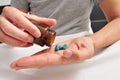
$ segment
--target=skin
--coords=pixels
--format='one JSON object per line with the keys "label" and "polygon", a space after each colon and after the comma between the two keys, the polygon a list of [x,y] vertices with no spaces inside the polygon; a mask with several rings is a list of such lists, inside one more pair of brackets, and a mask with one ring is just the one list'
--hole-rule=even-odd
{"label": "skin", "polygon": [[22,47],[29,46],[33,43],[34,36],[35,37],[37,38],[41,36],[41,34],[39,30],[33,23],[40,23],[38,24],[42,23],[46,24],[50,26],[54,26],[56,24],[56,20],[54,19],[50,19],[46,18],[38,17],[34,15],[31,15],[24,13],[28,11],[23,10],[21,11],[13,7],[5,7],[3,10],[2,14],[0,16],[0,42],[3,42],[12,46]]}
{"label": "skin", "polygon": [[68,46],[68,48],[64,50],[56,51],[55,50],[55,45],[54,45],[50,48],[44,50],[36,53],[35,54],[30,56],[24,57],[15,61],[11,64],[11,68],[18,70],[20,69],[33,68],[39,68],[52,65],[71,64],[69,63],[79,62],[87,59],[92,57],[94,55],[95,51],[99,50],[108,46],[112,44],[120,39],[120,36],[118,35],[120,32],[120,9],[119,11],[120,5],[120,0],[102,0],[100,4],[100,6],[104,13],[108,21],[108,24],[103,27],[105,28],[103,28],[97,32],[92,35],[91,35],[87,37],[80,37],[69,40],[62,42],[59,43],[59,45],[67,44]]}
{"label": "skin", "polygon": [[21,69],[30,68],[39,68],[48,66],[53,65],[58,65],[69,64],[75,62],[82,61],[89,58],[93,55],[94,51],[94,48],[92,39],[88,37],[80,37],[82,38],[77,38],[63,42],[59,43],[59,45],[63,45],[64,43],[68,45],[68,48],[65,50],[63,50],[55,51],[55,45],[50,48],[46,49],[35,54],[34,55],[25,57],[18,60],[12,63],[11,66],[12,68],[17,70]]}

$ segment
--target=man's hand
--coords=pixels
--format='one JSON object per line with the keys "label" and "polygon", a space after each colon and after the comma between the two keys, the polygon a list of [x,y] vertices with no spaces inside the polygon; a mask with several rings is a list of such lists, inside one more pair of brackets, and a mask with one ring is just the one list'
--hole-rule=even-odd
{"label": "man's hand", "polygon": [[52,19],[38,17],[34,15],[30,15],[23,12],[13,7],[5,7],[3,10],[2,14],[0,16],[0,42],[1,42],[14,46],[21,46],[19,47],[28,46],[30,42],[31,43],[32,43],[34,38],[32,37],[36,37],[37,38],[41,36],[41,34],[39,30],[33,23],[38,23],[38,24],[42,23],[46,24],[50,26],[54,26],[56,24],[56,20]]}
{"label": "man's hand", "polygon": [[52,65],[68,64],[75,62],[82,61],[89,58],[93,55],[94,51],[94,47],[92,39],[89,37],[80,37],[82,38],[77,38],[70,40],[65,41],[58,44],[59,45],[67,44],[69,46],[64,50],[55,51],[55,45],[50,48],[46,49],[35,54],[31,56],[25,57],[15,61],[11,64],[11,68],[15,69],[19,70],[17,69],[33,68],[39,68]]}

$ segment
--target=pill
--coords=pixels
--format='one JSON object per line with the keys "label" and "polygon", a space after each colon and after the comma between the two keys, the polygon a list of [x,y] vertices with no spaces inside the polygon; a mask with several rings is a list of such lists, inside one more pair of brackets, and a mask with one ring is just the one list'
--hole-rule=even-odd
{"label": "pill", "polygon": [[58,51],[60,49],[58,43],[55,48],[55,51]]}
{"label": "pill", "polygon": [[65,49],[67,48],[67,44],[64,44],[62,48]]}
{"label": "pill", "polygon": [[66,49],[67,48],[67,44],[65,44],[62,46],[57,44],[55,48],[55,51],[62,50]]}

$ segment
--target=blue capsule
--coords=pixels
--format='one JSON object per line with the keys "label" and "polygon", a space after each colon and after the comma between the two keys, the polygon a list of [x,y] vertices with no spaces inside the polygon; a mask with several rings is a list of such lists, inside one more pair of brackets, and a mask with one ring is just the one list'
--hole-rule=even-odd
{"label": "blue capsule", "polygon": [[55,48],[55,51],[58,51],[60,49],[58,43]]}
{"label": "blue capsule", "polygon": [[63,50],[67,48],[67,44],[65,44],[62,46],[57,44],[55,48],[55,51]]}
{"label": "blue capsule", "polygon": [[63,47],[64,46],[59,45],[59,46],[60,51]]}
{"label": "blue capsule", "polygon": [[64,44],[63,47],[63,49],[66,49],[67,48],[67,44]]}

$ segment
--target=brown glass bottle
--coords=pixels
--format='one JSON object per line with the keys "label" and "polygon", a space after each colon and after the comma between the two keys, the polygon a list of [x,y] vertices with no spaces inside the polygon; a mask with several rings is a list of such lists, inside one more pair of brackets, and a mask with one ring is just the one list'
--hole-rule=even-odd
{"label": "brown glass bottle", "polygon": [[44,46],[45,45],[49,47],[52,46],[53,43],[56,36],[56,32],[54,30],[50,29],[48,25],[44,24],[39,24],[41,25],[36,25],[39,29],[41,33],[41,36],[39,38],[35,38],[34,41],[34,43],[39,44],[37,45]]}

